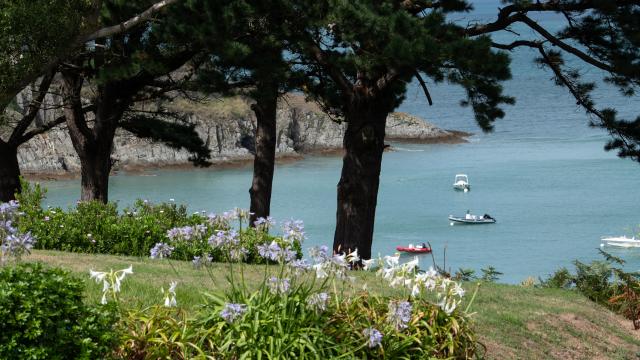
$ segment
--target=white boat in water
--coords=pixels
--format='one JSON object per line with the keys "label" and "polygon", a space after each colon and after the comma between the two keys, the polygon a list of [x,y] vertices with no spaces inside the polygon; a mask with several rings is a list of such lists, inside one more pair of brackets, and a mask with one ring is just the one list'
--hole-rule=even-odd
{"label": "white boat in water", "polygon": [[604,237],[600,240],[602,240],[601,246],[605,246],[626,247],[640,247],[640,239],[635,239],[635,237],[629,238],[625,236],[619,237]]}
{"label": "white boat in water", "polygon": [[465,174],[457,174],[455,177],[453,185],[454,189],[459,190],[466,192],[470,190],[470,185],[468,180],[468,176]]}
{"label": "white boat in water", "polygon": [[457,223],[462,224],[489,224],[497,222],[494,218],[487,214],[481,216],[473,215],[467,210],[466,216],[462,217],[451,215],[449,215],[450,224],[453,225]]}

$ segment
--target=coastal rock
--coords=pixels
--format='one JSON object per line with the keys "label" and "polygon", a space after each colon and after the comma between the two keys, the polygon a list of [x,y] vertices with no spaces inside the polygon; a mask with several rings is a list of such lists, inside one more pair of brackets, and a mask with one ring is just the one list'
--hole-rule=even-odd
{"label": "coastal rock", "polygon": [[[196,103],[179,98],[167,106],[170,110],[179,111],[187,115],[190,121],[196,124],[196,129],[211,151],[212,163],[217,164],[241,160],[248,160],[253,157],[254,147],[255,118],[246,99],[238,98],[209,99]],[[341,149],[346,124],[335,121],[325,114],[314,104],[306,102],[301,96],[289,95],[282,99],[277,112],[277,156],[299,156],[306,153],[336,150]],[[79,172],[80,164],[64,126],[36,137],[20,147],[18,156],[22,171],[28,173],[60,175]],[[184,150],[176,150],[162,144],[139,138],[122,129],[117,132],[112,156],[115,170],[188,164],[190,154]],[[462,135],[455,132],[443,130],[417,117],[402,113],[391,113],[387,120],[387,139],[423,142],[457,142],[464,141]]]}

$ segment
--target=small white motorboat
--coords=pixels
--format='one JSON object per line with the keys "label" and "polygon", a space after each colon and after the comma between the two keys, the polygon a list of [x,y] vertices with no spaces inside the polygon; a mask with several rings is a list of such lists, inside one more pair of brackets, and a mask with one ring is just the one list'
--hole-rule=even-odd
{"label": "small white motorboat", "polygon": [[462,191],[467,192],[470,190],[470,185],[468,180],[468,176],[465,174],[457,174],[455,177],[453,185],[454,189]]}
{"label": "small white motorboat", "polygon": [[487,214],[480,216],[472,215],[468,210],[466,215],[462,217],[452,216],[454,215],[449,215],[449,219],[451,222],[451,226],[457,223],[464,224],[487,224],[496,223],[496,220],[494,218]]}
{"label": "small white motorboat", "polygon": [[632,247],[640,247],[640,239],[635,239],[635,237],[629,238],[625,236],[617,237],[602,237],[602,241],[601,246],[608,246],[623,247],[627,248]]}

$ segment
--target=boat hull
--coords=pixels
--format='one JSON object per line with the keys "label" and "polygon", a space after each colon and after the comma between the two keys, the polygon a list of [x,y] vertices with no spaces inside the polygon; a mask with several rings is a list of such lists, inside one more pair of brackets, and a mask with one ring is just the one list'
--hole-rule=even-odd
{"label": "boat hull", "polygon": [[459,217],[450,216],[448,219],[454,223],[463,224],[491,224],[496,223],[496,220],[492,218],[489,219],[485,218],[468,219]]}
{"label": "boat hull", "polygon": [[414,248],[398,246],[396,249],[397,251],[411,253],[429,253],[432,251],[431,248],[418,248],[412,247]]}
{"label": "boat hull", "polygon": [[637,243],[631,243],[611,242],[604,242],[602,245],[617,247],[626,248],[640,248],[640,241]]}
{"label": "boat hull", "polygon": [[462,191],[468,191],[470,190],[470,186],[468,185],[464,185],[454,184],[453,186],[455,190]]}
{"label": "boat hull", "polygon": [[601,246],[609,246],[620,247],[625,248],[640,247],[640,239],[621,237],[610,237],[606,238],[602,238],[602,242]]}

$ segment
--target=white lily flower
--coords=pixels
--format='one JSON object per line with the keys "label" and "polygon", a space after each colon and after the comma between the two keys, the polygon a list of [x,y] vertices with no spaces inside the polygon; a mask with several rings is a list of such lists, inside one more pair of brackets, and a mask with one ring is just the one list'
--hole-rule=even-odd
{"label": "white lily flower", "polygon": [[425,274],[429,277],[436,277],[438,274],[436,270],[432,267],[429,267]]}
{"label": "white lily flower", "polygon": [[465,292],[465,290],[457,283],[455,283],[453,290],[453,294],[461,298],[464,296]]}
{"label": "white lily flower", "polygon": [[407,271],[412,271],[416,268],[418,267],[419,261],[418,257],[414,257],[414,259],[404,264],[405,268],[406,266]]}
{"label": "white lily flower", "polygon": [[95,279],[98,284],[101,281],[103,281],[107,274],[104,272],[97,272],[99,271],[90,270],[90,279]]}
{"label": "white lily flower", "polygon": [[398,285],[403,284],[404,280],[404,278],[399,276],[394,278],[393,279],[389,285],[393,288],[394,288]]}
{"label": "white lily flower", "polygon": [[133,274],[133,271],[132,266],[131,264],[128,268],[120,270],[120,271],[123,275],[123,279],[125,274]]}
{"label": "white lily flower", "polygon": [[115,277],[115,281],[114,281],[112,286],[113,290],[115,293],[119,293],[120,291],[121,282],[119,277]]}
{"label": "white lily flower", "polygon": [[386,256],[385,255],[384,260],[388,266],[394,267],[398,265],[399,263],[400,254],[397,255],[391,256]]}
{"label": "white lily flower", "polygon": [[375,267],[376,261],[376,259],[371,259],[367,260],[364,260],[362,261],[364,270],[367,271]]}
{"label": "white lily flower", "polygon": [[424,283],[425,290],[426,289],[430,291],[434,290],[436,287],[436,282],[434,278],[428,278]]}
{"label": "white lily flower", "polygon": [[316,277],[319,279],[326,278],[328,275],[324,268],[324,264],[323,263],[312,265],[316,272]]}
{"label": "white lily flower", "polygon": [[356,250],[348,254],[347,257],[348,262],[353,264],[359,261],[360,261],[360,257],[358,253],[358,249],[356,249]]}
{"label": "white lily flower", "polygon": [[420,295],[421,290],[418,284],[414,284],[412,289],[411,296],[415,298],[416,297]]}
{"label": "white lily flower", "polygon": [[176,281],[172,281],[170,284],[169,291],[168,289],[169,293],[170,293],[175,295],[175,291],[177,284],[177,282]]}

